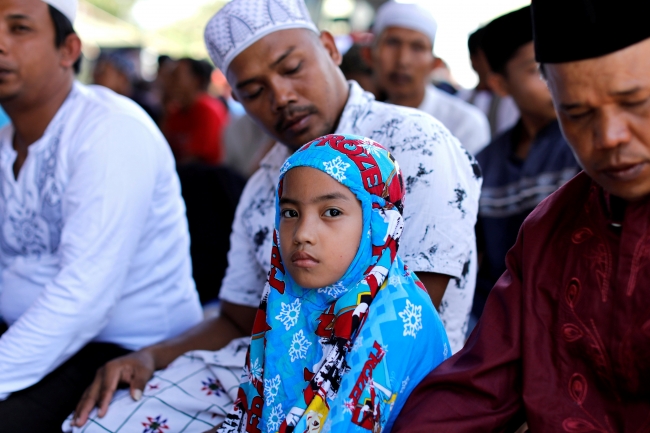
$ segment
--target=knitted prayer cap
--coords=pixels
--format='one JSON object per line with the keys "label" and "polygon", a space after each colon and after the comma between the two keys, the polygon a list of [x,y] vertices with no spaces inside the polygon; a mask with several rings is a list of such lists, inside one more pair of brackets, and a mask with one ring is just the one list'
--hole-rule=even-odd
{"label": "knitted prayer cap", "polygon": [[311,19],[309,13],[303,0],[233,0],[222,8],[208,23],[205,30],[205,42],[210,56],[217,67],[225,74],[231,62],[244,50],[268,34],[281,30],[300,28],[308,29],[318,33],[318,29]]}
{"label": "knitted prayer cap", "polygon": [[507,63],[515,54],[520,47],[533,41],[533,32],[530,5],[497,18],[488,24],[485,28],[481,41],[481,45],[491,69],[495,72],[499,73],[503,71]]}
{"label": "knitted prayer cap", "polygon": [[532,8],[536,56],[538,63],[563,63],[599,57],[618,51],[650,37],[650,26],[648,22],[650,15],[650,1],[646,0],[532,0]]}
{"label": "knitted prayer cap", "polygon": [[381,6],[378,10],[372,30],[377,37],[388,27],[400,27],[416,31],[425,34],[430,40],[433,47],[437,30],[437,23],[430,11],[417,4],[409,3],[399,3],[395,1],[389,1]]}
{"label": "knitted prayer cap", "polygon": [[77,12],[78,6],[78,0],[42,0],[46,3],[50,5],[55,8],[70,20],[70,22],[74,24]]}

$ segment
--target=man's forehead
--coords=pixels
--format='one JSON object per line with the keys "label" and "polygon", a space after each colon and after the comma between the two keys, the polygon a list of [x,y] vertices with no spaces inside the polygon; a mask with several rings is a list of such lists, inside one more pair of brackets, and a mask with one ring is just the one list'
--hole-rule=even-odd
{"label": "man's forehead", "polygon": [[48,12],[48,5],[41,0],[0,0],[0,15],[4,18],[32,18],[41,17]]}
{"label": "man's forehead", "polygon": [[612,65],[604,58],[599,58],[583,61],[544,65],[545,70],[552,95],[558,104],[565,106],[588,105],[596,105],[617,100],[622,97],[632,96],[641,92],[646,93],[650,90],[650,75],[646,73],[650,63],[645,59],[639,59],[639,63],[646,63],[646,68],[629,59],[625,59],[626,66],[617,62],[618,66]]}
{"label": "man's forehead", "polygon": [[432,42],[429,37],[425,34],[417,30],[409,28],[398,26],[390,26],[385,28],[381,34],[379,38],[392,37],[412,41],[421,41],[432,45]]}
{"label": "man's forehead", "polygon": [[292,54],[297,52],[304,53],[311,55],[318,55],[321,51],[314,50],[316,37],[313,31],[305,29],[287,29],[271,33],[261,38],[243,51],[233,59],[227,72],[226,77],[231,85],[248,79],[247,75],[254,71],[272,69]]}

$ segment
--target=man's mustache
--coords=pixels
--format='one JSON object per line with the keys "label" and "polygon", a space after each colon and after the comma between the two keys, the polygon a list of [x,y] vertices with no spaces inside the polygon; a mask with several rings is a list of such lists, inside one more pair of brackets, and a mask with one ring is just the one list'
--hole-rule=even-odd
{"label": "man's mustache", "polygon": [[308,115],[315,114],[319,111],[317,109],[313,104],[308,106],[289,106],[282,110],[279,120],[276,122],[275,127],[276,132],[281,133],[287,129],[298,120]]}

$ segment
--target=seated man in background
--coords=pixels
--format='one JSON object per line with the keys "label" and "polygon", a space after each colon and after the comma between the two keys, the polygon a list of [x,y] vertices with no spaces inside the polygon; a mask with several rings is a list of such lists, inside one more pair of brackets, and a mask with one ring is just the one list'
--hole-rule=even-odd
{"label": "seated man in background", "polygon": [[[204,422],[216,423],[233,405],[220,385],[219,396],[205,396],[201,382],[227,385],[224,378],[201,375],[227,367],[239,367],[239,372],[228,372],[228,381],[242,377],[245,353],[270,266],[275,209],[275,184],[287,158],[303,144],[328,133],[362,135],[381,142],[400,163],[406,186],[409,205],[403,214],[407,223],[399,246],[405,263],[423,282],[445,325],[453,352],[462,347],[473,295],[476,264],[474,229],[481,179],[475,161],[441,123],[421,111],[378,102],[355,82],[347,82],[338,66],[341,58],[331,34],[319,31],[309,17],[303,0],[234,0],[224,6],[209,23],[206,30],[206,42],[212,58],[228,79],[234,95],[244,106],[248,114],[277,141],[245,188],[236,212],[228,260],[229,264],[220,294],[222,308],[220,317],[207,321],[180,337],[160,343],[113,361],[100,370],[77,410],[75,425],[84,425],[92,408],[100,406],[99,415],[104,417],[118,382],[130,383],[132,396],[142,400],[136,404],[117,397],[105,420],[93,415],[92,427],[83,427],[85,432],[100,430],[129,420],[134,429],[145,415],[139,408],[146,407],[155,413],[163,402],[171,431],[181,425]],[[174,386],[152,389],[146,382],[161,368],[149,385],[174,382]],[[252,31],[243,31],[234,41],[232,34],[242,21]],[[207,372],[195,361],[200,357],[210,366]],[[372,170],[363,170],[371,185],[375,178]],[[344,287],[333,286],[321,289],[339,293]],[[183,354],[198,349],[220,351]],[[180,384],[172,378],[190,378]],[[190,375],[184,366],[201,374]],[[331,161],[335,171],[339,161]],[[269,16],[256,11],[271,11]]]}
{"label": "seated man in background", "polygon": [[490,127],[492,139],[494,138],[512,127],[519,120],[519,112],[513,99],[510,96],[502,97],[497,94],[489,87],[488,79],[491,74],[491,70],[482,47],[482,41],[485,31],[485,27],[481,27],[469,36],[468,41],[468,47],[472,69],[476,72],[479,81],[474,89],[460,89],[456,95],[465,101],[479,108],[487,117]]}
{"label": "seated man in background", "polygon": [[481,319],[462,350],[430,373],[411,395],[394,426],[393,433],[451,432],[456,433],[513,432],[525,421],[532,432],[556,433],[601,432],[648,432],[650,424],[650,289],[650,73],[650,25],[650,2],[634,0],[532,0],[536,57],[546,78],[566,138],[584,170],[539,205],[522,225],[516,244],[507,255],[507,270],[490,293]]}
{"label": "seated man in background", "polygon": [[132,57],[138,55],[139,52],[132,53],[117,50],[100,56],[95,65],[93,71],[93,84],[100,85],[108,88],[119,94],[127,97],[133,100],[149,114],[156,123],[160,120],[161,112],[161,108],[157,106],[148,93],[141,90],[136,84],[141,83],[140,76],[135,63]]}
{"label": "seated man in background", "polygon": [[161,128],[171,147],[178,165],[199,162],[210,165],[217,165],[223,162],[224,152],[222,141],[223,132],[228,122],[228,111],[226,106],[220,101],[210,96],[207,92],[210,85],[213,68],[208,62],[189,58],[184,58],[177,61],[169,82],[169,97],[171,101],[171,108],[163,120]]}
{"label": "seated man in background", "polygon": [[366,50],[367,61],[372,66],[379,91],[386,93],[387,102],[403,106],[417,108],[431,115],[447,127],[450,131],[472,155],[476,154],[490,142],[490,129],[486,117],[479,109],[448,93],[435,87],[430,81],[436,59],[433,53],[437,24],[430,12],[419,5],[390,1],[379,8],[372,31],[375,37],[371,47]]}
{"label": "seated man in background", "polygon": [[493,71],[489,78],[492,87],[500,97],[512,96],[521,114],[520,120],[514,127],[502,134],[476,156],[484,175],[477,227],[480,263],[472,313],[475,319],[479,317],[491,289],[506,269],[505,261],[506,253],[515,243],[520,226],[531,211],[544,199],[578,173],[579,167],[570,148],[562,135],[550,93],[539,73],[538,64],[535,59],[531,13],[529,6],[498,18],[486,26],[483,41],[484,52]]}
{"label": "seated man in background", "polygon": [[106,89],[81,85],[74,80],[82,45],[72,26],[77,10],[76,0],[1,0],[0,5],[0,60],[5,71],[0,78],[0,101],[12,123],[0,130],[0,314],[9,327],[0,338],[0,432],[55,432],[91,381],[97,368],[108,360],[181,333],[201,320],[201,311],[191,274],[187,223],[172,155],[161,133],[147,114],[133,102]]}

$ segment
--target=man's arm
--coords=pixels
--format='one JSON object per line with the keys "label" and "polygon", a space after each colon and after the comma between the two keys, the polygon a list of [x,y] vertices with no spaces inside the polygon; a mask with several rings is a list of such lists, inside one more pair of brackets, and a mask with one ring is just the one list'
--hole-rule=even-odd
{"label": "man's arm", "polygon": [[[102,417],[106,414],[109,404],[119,383],[129,384],[131,395],[135,400],[139,399],[147,381],[151,378],[156,370],[167,367],[171,362],[184,353],[194,350],[219,350],[236,338],[250,335],[265,282],[265,273],[256,259],[255,250],[262,247],[254,242],[246,225],[244,215],[251,206],[256,207],[262,206],[256,200],[273,197],[273,186],[264,181],[263,174],[258,173],[249,180],[240,198],[232,228],[228,258],[230,265],[222,282],[220,293],[222,307],[220,317],[203,322],[178,337],[161,342],[110,362],[99,370],[94,381],[86,391],[75,411],[75,425],[83,426],[87,420],[88,415],[95,406],[99,406],[98,416]],[[274,202],[270,200],[272,207]]]}
{"label": "man's arm", "polygon": [[428,272],[417,272],[416,274],[426,288],[436,309],[439,309],[451,276],[447,275]]}
{"label": "man's arm", "polygon": [[146,384],[156,370],[165,368],[173,361],[184,353],[194,350],[217,350],[223,348],[234,339],[250,335],[257,309],[250,307],[237,305],[223,300],[221,313],[219,317],[207,320],[197,325],[179,336],[145,348],[133,353],[111,361],[99,369],[93,382],[84,394],[76,408],[73,425],[80,427],[85,424],[92,409],[97,406],[99,418],[105,416],[110,402],[119,384],[129,384],[132,398],[139,400]]}
{"label": "man's arm", "polygon": [[70,178],[61,199],[64,212],[64,220],[58,250],[60,269],[56,276],[46,285],[33,303],[0,339],[0,394],[6,395],[35,384],[94,338],[108,323],[112,310],[119,299],[134,254],[150,210],[160,156],[150,130],[133,118],[121,115],[102,119],[101,123],[85,125],[89,134],[69,149]]}

